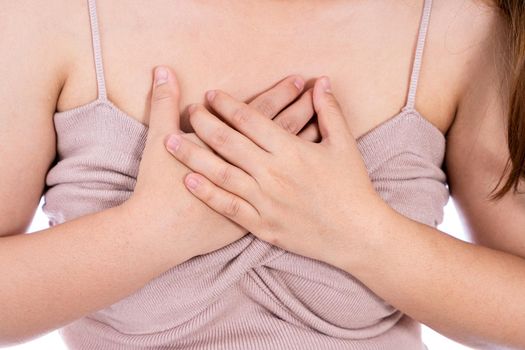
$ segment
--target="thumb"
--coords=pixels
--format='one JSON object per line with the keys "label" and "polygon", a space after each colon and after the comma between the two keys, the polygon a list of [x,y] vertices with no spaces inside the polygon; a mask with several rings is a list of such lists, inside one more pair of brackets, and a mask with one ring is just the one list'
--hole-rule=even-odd
{"label": "thumb", "polygon": [[329,79],[326,75],[321,78],[317,79],[314,85],[313,98],[314,109],[317,115],[319,130],[322,137],[322,142],[341,142],[349,139],[350,133],[340,106],[334,95],[332,93]]}
{"label": "thumb", "polygon": [[179,108],[180,98],[180,90],[178,81],[174,73],[168,67],[159,66],[154,69],[154,76],[151,97],[151,102],[149,120],[149,128],[164,133],[171,133],[176,132],[180,133],[180,112]]}

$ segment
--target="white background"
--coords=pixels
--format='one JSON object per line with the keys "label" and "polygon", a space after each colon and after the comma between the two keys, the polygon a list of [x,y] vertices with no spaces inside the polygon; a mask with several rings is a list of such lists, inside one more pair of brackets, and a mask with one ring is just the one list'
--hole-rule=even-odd
{"label": "white background", "polygon": [[[25,344],[13,347],[9,347],[4,349],[17,350],[40,350],[44,349],[63,350],[67,350],[56,331],[55,331]],[[429,350],[462,350],[471,349],[460,345],[442,336],[423,325],[423,339]],[[452,202],[450,202],[445,209],[445,218],[443,223],[439,228],[443,231],[448,233],[458,238],[466,240],[466,237],[463,232],[459,219]],[[47,217],[42,213],[41,209],[42,201],[30,228],[30,232],[41,230],[47,228]]]}

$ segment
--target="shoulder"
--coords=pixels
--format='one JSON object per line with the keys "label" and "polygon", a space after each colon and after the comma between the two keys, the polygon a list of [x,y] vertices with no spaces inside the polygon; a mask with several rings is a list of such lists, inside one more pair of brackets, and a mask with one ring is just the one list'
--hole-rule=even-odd
{"label": "shoulder", "polygon": [[[456,45],[461,45],[466,43],[470,39],[478,39],[485,40],[490,34],[496,24],[497,26],[502,17],[499,9],[495,1],[487,0],[433,0],[432,22],[437,25],[445,29],[449,43]],[[456,35],[450,36],[452,34]]]}
{"label": "shoulder", "polygon": [[32,0],[20,0],[14,1],[0,0],[0,52],[4,55],[8,55],[3,59],[16,62],[18,66],[26,66],[39,65],[53,71],[54,76],[64,80],[67,75],[67,68],[71,66],[76,50],[76,43],[81,30],[89,29],[87,1],[49,0],[44,1]]}
{"label": "shoulder", "polygon": [[[452,160],[468,157],[456,151],[469,147],[473,152],[469,154],[485,158],[485,162],[474,162],[464,163],[465,158],[458,164],[475,166],[479,169],[484,165],[491,164],[486,170],[495,173],[501,174],[507,158],[505,133],[507,120],[509,84],[508,78],[509,68],[508,64],[509,48],[508,23],[496,7],[485,1],[479,0],[458,1],[466,8],[464,18],[467,24],[462,26],[467,32],[467,38],[455,39],[463,50],[472,52],[465,56],[464,71],[464,87],[460,96],[455,119],[449,132],[448,138],[450,151],[448,158]],[[477,22],[477,28],[468,30],[470,26],[474,27]],[[486,157],[491,157],[490,163]],[[486,190],[485,194],[491,191]]]}
{"label": "shoulder", "polygon": [[[421,112],[435,123],[443,132],[447,132],[453,126],[456,116],[456,112],[463,101],[470,88],[478,84],[477,80],[488,73],[487,67],[491,65],[496,51],[497,43],[501,38],[500,33],[505,23],[498,8],[488,0],[433,0],[431,13],[418,89],[417,107]],[[421,10],[424,0],[406,0],[398,2],[408,9],[411,17],[421,17]],[[414,40],[411,36],[410,41],[414,46]]]}
{"label": "shoulder", "polygon": [[14,1],[4,0],[0,0],[0,18],[2,19],[0,23],[3,30],[14,29],[18,31],[27,32],[33,30],[33,34],[40,38],[50,34],[57,34],[64,30],[68,30],[68,26],[80,17],[82,9],[87,12],[87,1],[75,0],[76,1],[58,0],[48,0],[44,1],[32,0],[20,0]]}
{"label": "shoulder", "polygon": [[501,57],[501,48],[507,40],[505,32],[507,24],[495,2],[488,0],[434,0],[433,26],[435,27],[434,44],[442,57],[446,57],[453,67],[451,67],[461,79],[459,83],[462,88],[457,92],[460,100],[470,87],[476,84],[476,78],[481,77],[490,70],[491,75],[500,63],[496,60]]}
{"label": "shoulder", "polygon": [[475,82],[475,77],[481,77],[488,72],[494,74],[503,67],[504,50],[508,47],[508,39],[507,32],[508,24],[505,18],[494,1],[484,0],[437,0],[438,12],[442,12],[440,25],[443,29],[442,48],[450,55],[462,58],[466,68],[465,73],[468,79],[465,89],[469,88],[470,83]]}
{"label": "shoulder", "polygon": [[29,224],[41,196],[46,173],[56,154],[56,141],[53,120],[57,100],[71,64],[72,45],[78,33],[74,28],[72,21],[79,20],[82,4],[76,0],[0,0],[0,102],[0,138],[3,143],[2,150],[0,180],[1,185],[0,192],[0,212],[8,214],[0,224],[3,233],[10,232],[22,232]]}
{"label": "shoulder", "polygon": [[458,143],[473,142],[483,136],[483,148],[486,152],[492,149],[498,151],[498,163],[503,167],[507,153],[501,151],[506,144],[505,135],[508,109],[509,79],[508,81],[509,65],[510,43],[507,20],[495,5],[491,5],[488,1],[476,0],[458,1],[465,4],[463,29],[467,32],[464,38],[456,39],[459,48],[469,52],[464,59],[464,84],[459,99],[455,120],[450,131],[450,136],[458,139],[451,140]]}

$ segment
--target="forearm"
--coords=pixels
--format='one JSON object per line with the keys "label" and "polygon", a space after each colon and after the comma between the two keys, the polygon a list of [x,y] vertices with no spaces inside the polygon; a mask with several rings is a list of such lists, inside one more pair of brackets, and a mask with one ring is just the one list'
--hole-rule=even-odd
{"label": "forearm", "polygon": [[360,262],[355,261],[349,262],[344,268],[355,276],[377,294],[395,307],[412,317],[449,337],[477,348],[490,349],[499,348],[504,345],[511,349],[525,349],[525,260],[509,254],[461,241],[428,226],[420,224],[392,212],[382,225],[383,229],[368,237],[371,245]]}
{"label": "forearm", "polygon": [[[0,238],[0,302],[2,313],[0,320],[0,346],[15,342],[26,341],[30,338],[60,327],[74,320],[111,304],[130,294],[164,271],[188,258],[182,254],[186,249],[178,251],[167,251],[175,245],[159,241],[159,235],[133,224],[127,216],[123,207],[116,207],[105,211],[85,216],[36,233]],[[173,235],[165,234],[165,240],[176,240],[175,231]]]}

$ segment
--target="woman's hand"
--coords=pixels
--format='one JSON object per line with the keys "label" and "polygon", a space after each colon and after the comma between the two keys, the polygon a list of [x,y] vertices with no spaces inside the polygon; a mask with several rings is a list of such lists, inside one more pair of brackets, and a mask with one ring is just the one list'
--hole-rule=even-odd
{"label": "woman's hand", "polygon": [[313,91],[313,106],[317,114],[322,141],[318,143],[308,142],[286,132],[252,108],[219,90],[209,91],[207,96],[211,106],[226,122],[220,120],[200,105],[191,110],[190,122],[199,138],[212,148],[218,155],[202,148],[179,133],[173,134],[166,145],[173,156],[194,171],[184,178],[184,183],[193,194],[214,210],[236,222],[263,240],[289,251],[326,262],[339,267],[348,261],[348,253],[356,255],[361,252],[363,237],[381,222],[368,222],[366,213],[372,210],[390,212],[372,186],[364,163],[337,101],[329,89],[329,82],[327,76],[316,81]]}
{"label": "woman's hand", "polygon": [[191,193],[218,212],[245,227],[260,238],[294,253],[323,261],[350,273],[386,302],[416,320],[425,324],[450,337],[479,348],[493,348],[524,349],[525,308],[523,303],[525,260],[513,255],[464,242],[444,234],[437,229],[410,219],[396,212],[385,203],[373,189],[361,156],[334,96],[323,89],[323,79],[315,82],[313,100],[322,138],[321,143],[309,143],[284,132],[248,106],[217,90],[210,104],[234,130],[202,107],[195,108],[189,119],[197,135],[224,159],[209,151],[203,151],[180,135],[175,135],[167,145],[175,157],[195,171],[183,179]]}
{"label": "woman's hand", "polygon": [[[179,100],[181,92],[175,75],[168,69],[157,69],[152,94],[148,135],[140,166],[134,193],[123,205],[134,225],[142,226],[139,231],[151,236],[152,240],[162,242],[158,248],[173,259],[172,263],[177,264],[197,255],[208,253],[231,243],[246,234],[247,230],[210,209],[185,190],[182,180],[190,169],[178,162],[174,162],[171,156],[165,152],[164,144],[167,134],[176,133],[192,144],[201,152],[207,151],[205,145],[193,134],[182,134],[180,127]],[[267,121],[286,133],[279,125],[287,127],[289,131],[297,133],[306,140],[316,140],[319,134],[315,123],[310,123],[303,129],[313,116],[311,97],[311,90],[306,92],[296,101],[304,85],[300,77],[292,76],[285,79],[267,91],[256,97],[250,104],[255,108],[264,112]],[[296,79],[299,83],[298,87],[293,83]],[[175,252],[181,252],[182,256],[178,256]],[[291,103],[290,107],[283,109]]]}

